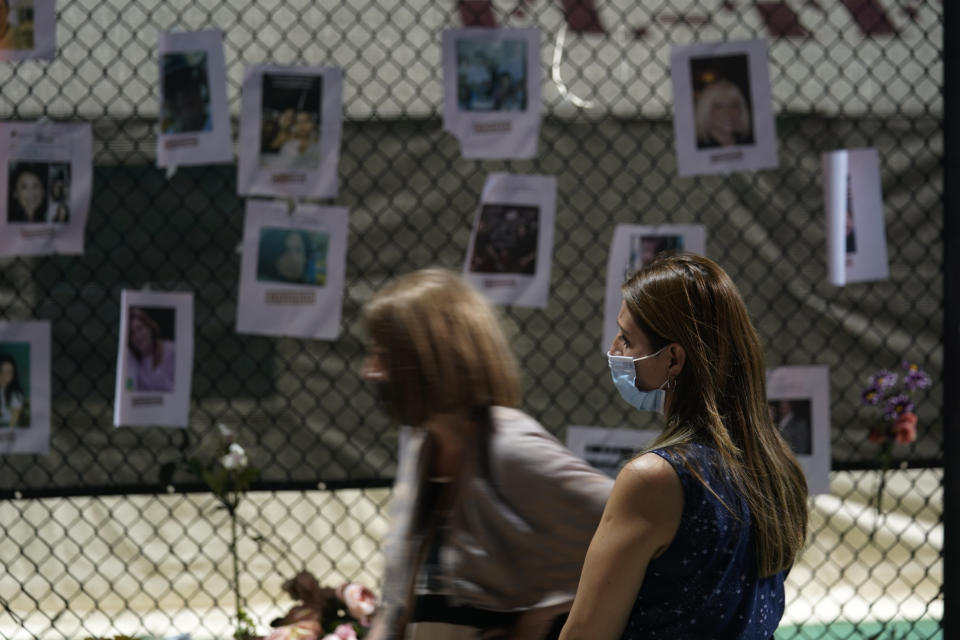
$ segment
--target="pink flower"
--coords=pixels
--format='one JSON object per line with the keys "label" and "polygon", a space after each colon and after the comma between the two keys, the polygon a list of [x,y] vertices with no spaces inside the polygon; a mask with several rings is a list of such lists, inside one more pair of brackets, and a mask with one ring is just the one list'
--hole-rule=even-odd
{"label": "pink flower", "polygon": [[917,416],[913,413],[909,412],[905,412],[897,418],[894,425],[895,437],[897,443],[902,444],[908,444],[916,440],[917,432],[916,428],[918,420]]}
{"label": "pink flower", "polygon": [[373,614],[376,608],[376,596],[371,590],[357,583],[343,583],[337,590],[337,597],[343,601],[350,615],[363,627],[369,627],[371,622],[370,618]]}
{"label": "pink flower", "polygon": [[352,625],[345,623],[338,626],[332,634],[328,634],[321,640],[359,640]]}

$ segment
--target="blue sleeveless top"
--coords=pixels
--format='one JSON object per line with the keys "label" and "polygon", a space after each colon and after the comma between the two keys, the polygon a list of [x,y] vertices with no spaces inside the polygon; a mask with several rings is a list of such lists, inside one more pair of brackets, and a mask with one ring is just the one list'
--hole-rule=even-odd
{"label": "blue sleeveless top", "polygon": [[678,454],[668,448],[652,451],[672,464],[682,483],[684,502],[680,524],[674,540],[663,554],[649,563],[642,585],[622,636],[622,640],[696,640],[769,640],[778,625],[784,610],[784,572],[762,579],[758,577],[754,540],[748,506],[715,464],[717,453],[707,446],[691,444],[686,449],[686,458],[710,486],[740,518],[736,518],[689,471]]}

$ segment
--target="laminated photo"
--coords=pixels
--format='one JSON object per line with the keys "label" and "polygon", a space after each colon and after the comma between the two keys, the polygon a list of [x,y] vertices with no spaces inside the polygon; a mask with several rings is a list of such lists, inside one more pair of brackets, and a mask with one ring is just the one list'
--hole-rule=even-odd
{"label": "laminated photo", "polygon": [[603,473],[615,478],[624,464],[634,458],[660,435],[660,431],[622,428],[610,428],[590,426],[567,426],[566,445],[569,450]]}
{"label": "laminated photo", "polygon": [[31,59],[54,60],[56,53],[56,13],[55,0],[0,0],[0,61],[19,61]]}
{"label": "laminated photo", "polygon": [[771,419],[803,467],[810,495],[829,493],[829,473],[831,464],[830,439],[829,390],[829,367],[818,365],[805,366],[786,366],[767,370],[767,401]]}
{"label": "laminated photo", "polygon": [[50,393],[51,367],[51,324],[45,321],[11,322],[0,321],[0,454],[47,454],[49,450],[51,419],[51,397]]}
{"label": "laminated photo", "polygon": [[92,175],[92,136],[90,123],[45,123],[1,122],[0,127],[0,255],[17,255],[81,254],[84,247],[84,231],[90,206]]}
{"label": "laminated photo", "polygon": [[682,176],[774,168],[778,165],[776,132],[773,115],[766,40],[707,43],[671,47],[670,68],[674,100],[674,125],[678,172]]}
{"label": "laminated photo", "polygon": [[114,415],[114,426],[153,426],[186,427],[188,422],[192,382],[193,342],[193,297],[191,293],[177,293],[122,290],[121,295],[121,318]]}
{"label": "laminated photo", "polygon": [[238,190],[241,195],[301,196],[323,198],[331,198],[337,195],[337,177],[342,121],[342,73],[340,69],[317,67],[252,66],[247,68],[242,89],[241,122],[238,173]]}
{"label": "laminated photo", "polygon": [[545,308],[548,300],[555,216],[556,180],[553,176],[494,173],[487,177],[472,231],[464,271],[464,278],[495,303],[526,307]]}
{"label": "laminated photo", "polygon": [[237,319],[237,332],[331,340],[339,337],[345,276],[348,229],[348,213],[346,208],[338,207],[301,206],[289,214],[285,203],[254,200],[248,200],[245,217]]}
{"label": "laminated photo", "polygon": [[536,157],[541,117],[540,56],[539,30],[532,28],[520,29],[470,28],[443,31],[442,40],[444,91],[444,128],[459,140],[463,158],[482,159],[530,158]]}
{"label": "laminated photo", "polygon": [[881,280],[889,277],[879,160],[876,148],[829,151],[822,155],[827,234],[828,269],[830,282],[838,287],[848,283]]}
{"label": "laminated photo", "polygon": [[211,31],[179,33],[162,32],[159,38],[159,83],[160,97],[159,128],[157,146],[157,166],[169,167],[231,162],[233,158],[231,128],[226,98],[226,86],[222,31]]}
{"label": "laminated photo", "polygon": [[607,266],[602,339],[602,350],[606,354],[618,331],[617,318],[622,302],[620,287],[631,274],[648,264],[656,255],[666,252],[688,252],[705,255],[705,241],[706,233],[704,225],[688,225],[670,224],[650,226],[646,225],[622,224],[615,226]]}

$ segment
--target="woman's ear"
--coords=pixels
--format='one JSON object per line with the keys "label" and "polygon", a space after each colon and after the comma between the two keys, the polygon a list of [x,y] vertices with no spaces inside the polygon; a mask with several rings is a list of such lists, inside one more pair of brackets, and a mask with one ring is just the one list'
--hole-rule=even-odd
{"label": "woman's ear", "polygon": [[668,369],[668,373],[672,376],[678,376],[681,372],[685,362],[685,351],[683,347],[677,343],[671,343],[668,347],[668,351],[670,358]]}

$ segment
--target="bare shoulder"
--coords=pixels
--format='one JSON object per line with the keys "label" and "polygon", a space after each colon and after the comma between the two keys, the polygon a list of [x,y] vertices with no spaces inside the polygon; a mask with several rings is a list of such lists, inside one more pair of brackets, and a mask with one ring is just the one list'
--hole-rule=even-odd
{"label": "bare shoulder", "polygon": [[654,453],[646,453],[632,460],[624,466],[617,478],[618,483],[623,483],[626,487],[641,489],[657,489],[666,490],[675,488],[682,493],[682,487],[679,477],[671,464],[660,456]]}
{"label": "bare shoulder", "polygon": [[654,453],[646,453],[636,458],[625,465],[618,475],[613,491],[623,502],[623,506],[647,516],[670,516],[675,514],[679,518],[683,500],[683,488],[679,477],[671,464],[665,459]]}

